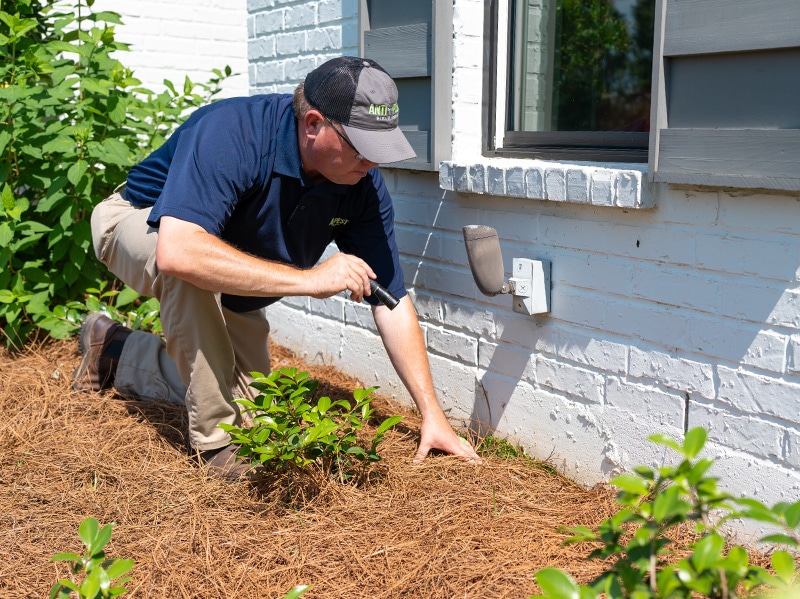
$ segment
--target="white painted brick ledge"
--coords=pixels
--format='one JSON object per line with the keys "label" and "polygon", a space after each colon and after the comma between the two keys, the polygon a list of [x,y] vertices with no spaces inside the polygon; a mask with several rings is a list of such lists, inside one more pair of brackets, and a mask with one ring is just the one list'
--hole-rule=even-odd
{"label": "white painted brick ledge", "polygon": [[570,164],[533,160],[487,159],[474,163],[450,161],[441,162],[439,172],[439,187],[451,191],[583,204],[628,209],[642,209],[655,207],[655,195],[647,182],[647,165],[621,165],[617,168]]}

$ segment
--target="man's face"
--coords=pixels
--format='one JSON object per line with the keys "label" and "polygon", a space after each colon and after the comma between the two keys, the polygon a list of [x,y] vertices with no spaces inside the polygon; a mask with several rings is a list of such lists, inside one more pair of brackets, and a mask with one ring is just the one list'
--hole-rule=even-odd
{"label": "man's face", "polygon": [[335,183],[352,185],[361,180],[376,163],[364,159],[351,144],[340,124],[330,121],[317,112],[312,110],[306,116],[304,123],[300,123],[300,146],[304,169],[313,180],[322,177]]}

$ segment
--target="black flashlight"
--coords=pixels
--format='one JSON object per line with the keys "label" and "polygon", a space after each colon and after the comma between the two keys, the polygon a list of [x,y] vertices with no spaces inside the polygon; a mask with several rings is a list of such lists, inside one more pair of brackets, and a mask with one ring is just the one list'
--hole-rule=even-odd
{"label": "black flashlight", "polygon": [[370,279],[370,287],[371,291],[377,298],[380,301],[387,307],[392,310],[398,305],[399,301],[394,295],[374,280]]}

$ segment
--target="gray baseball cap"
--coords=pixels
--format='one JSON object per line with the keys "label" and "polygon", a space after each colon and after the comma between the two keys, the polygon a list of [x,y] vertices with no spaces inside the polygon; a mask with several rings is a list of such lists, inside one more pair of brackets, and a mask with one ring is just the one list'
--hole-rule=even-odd
{"label": "gray baseball cap", "polygon": [[373,60],[349,56],[329,60],[309,73],[304,81],[304,93],[310,105],[331,120],[341,123],[349,139],[361,155],[371,162],[388,163],[414,158],[416,154],[399,128],[399,108],[397,87],[387,72]]}

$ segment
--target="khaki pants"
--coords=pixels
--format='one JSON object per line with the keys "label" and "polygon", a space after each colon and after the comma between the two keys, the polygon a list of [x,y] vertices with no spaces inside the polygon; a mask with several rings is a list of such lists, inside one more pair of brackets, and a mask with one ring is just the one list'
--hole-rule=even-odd
{"label": "khaki pants", "polygon": [[135,330],[125,342],[116,373],[115,388],[121,394],[133,398],[163,400],[185,405],[188,411],[190,445],[196,450],[215,449],[229,444],[230,436],[216,426],[221,423],[241,424],[239,406],[231,401],[237,397],[253,397],[256,392],[249,387],[251,371],[267,373],[271,367],[267,342],[269,324],[262,310],[237,314],[221,306],[219,293],[202,290],[183,280],[161,274],[157,268],[155,254],[158,231],[146,224],[150,209],[133,207],[125,198],[125,189],[109,197],[94,209],[91,220],[94,249],[97,256],[111,271],[140,294],[157,298],[161,306],[161,319],[166,344],[156,335]]}

